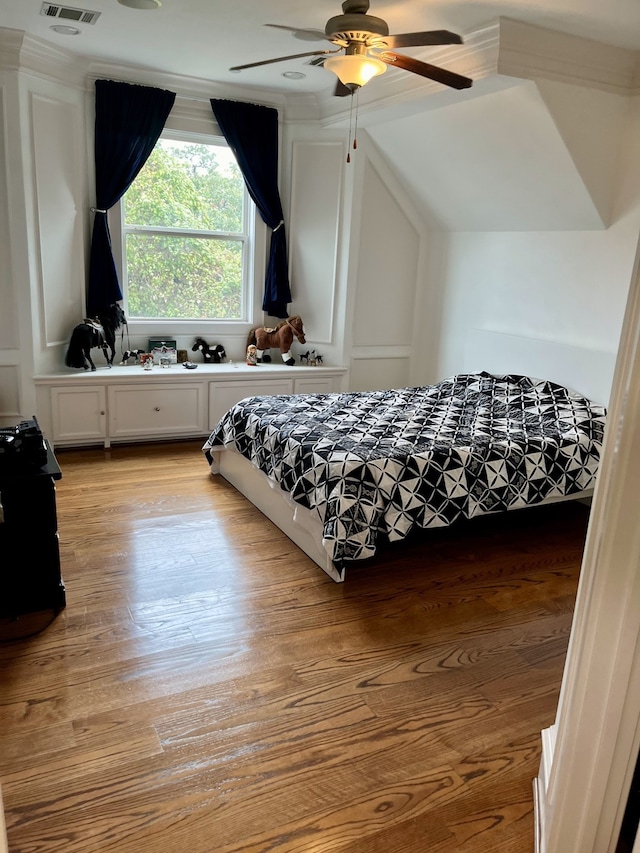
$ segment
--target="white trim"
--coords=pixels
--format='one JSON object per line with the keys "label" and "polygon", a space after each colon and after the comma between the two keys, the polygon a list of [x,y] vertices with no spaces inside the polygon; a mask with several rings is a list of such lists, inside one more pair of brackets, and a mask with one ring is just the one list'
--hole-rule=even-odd
{"label": "white trim", "polygon": [[640,281],[637,257],[615,373],[600,475],[595,492],[556,723],[556,741],[551,758],[547,785],[545,767],[538,778],[537,823],[544,831],[540,848],[541,853],[614,853],[640,742],[640,529],[637,518],[640,501],[640,443],[637,438],[640,427]]}

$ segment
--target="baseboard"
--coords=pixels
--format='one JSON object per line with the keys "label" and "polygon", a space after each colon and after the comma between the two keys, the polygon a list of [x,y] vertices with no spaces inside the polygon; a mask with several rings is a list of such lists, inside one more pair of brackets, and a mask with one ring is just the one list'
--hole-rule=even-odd
{"label": "baseboard", "polygon": [[542,830],[542,812],[540,802],[540,778],[536,777],[533,781],[534,820],[534,849],[535,853],[543,853],[544,847],[544,838]]}
{"label": "baseboard", "polygon": [[541,731],[541,740],[542,744],[539,771],[538,775],[533,781],[534,807],[535,853],[545,853],[546,847],[546,836],[545,827],[547,794],[556,739],[556,726],[553,725]]}

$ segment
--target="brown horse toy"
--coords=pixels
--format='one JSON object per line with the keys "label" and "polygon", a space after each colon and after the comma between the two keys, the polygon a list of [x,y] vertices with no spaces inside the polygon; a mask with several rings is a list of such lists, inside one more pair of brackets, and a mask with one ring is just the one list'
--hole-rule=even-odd
{"label": "brown horse toy", "polygon": [[247,346],[253,345],[257,346],[257,363],[267,363],[272,360],[267,350],[273,348],[279,348],[283,362],[289,366],[295,365],[295,360],[290,350],[294,336],[302,344],[306,343],[302,319],[298,316],[294,316],[281,321],[275,328],[255,327],[251,330],[247,339]]}

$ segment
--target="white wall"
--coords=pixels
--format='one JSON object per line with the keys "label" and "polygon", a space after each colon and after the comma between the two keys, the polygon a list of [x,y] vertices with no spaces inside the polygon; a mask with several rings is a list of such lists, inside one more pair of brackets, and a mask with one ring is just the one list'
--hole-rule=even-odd
{"label": "white wall", "polygon": [[88,234],[87,161],[84,89],[66,78],[70,67],[55,53],[53,66],[62,77],[19,72],[22,34],[5,30],[0,45],[0,116],[1,128],[0,159],[0,249],[3,259],[0,287],[2,306],[0,325],[0,417],[11,422],[37,413],[33,373],[50,371],[61,364],[61,354],[78,314],[82,312],[85,271],[85,247]]}
{"label": "white wall", "polygon": [[[638,104],[630,100],[628,114],[620,133],[612,198],[611,225],[600,230],[472,231],[432,232],[430,238],[429,273],[424,285],[428,290],[425,324],[431,335],[431,362],[427,380],[431,381],[463,370],[468,364],[468,337],[473,329],[489,330],[616,354],[626,298],[632,276],[640,219],[640,125]],[[548,377],[563,382],[562,365],[558,365],[558,375]],[[482,352],[477,352],[477,369],[483,368]]]}

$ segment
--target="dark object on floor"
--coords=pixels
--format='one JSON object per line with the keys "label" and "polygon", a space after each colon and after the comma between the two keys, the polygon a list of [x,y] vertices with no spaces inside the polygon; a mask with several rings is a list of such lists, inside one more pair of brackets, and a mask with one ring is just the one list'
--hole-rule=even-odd
{"label": "dark object on floor", "polygon": [[0,492],[2,499],[2,522],[0,526],[0,554],[20,555],[14,566],[9,560],[3,562],[1,574],[0,619],[13,619],[27,613],[52,610],[57,612],[66,606],[65,587],[61,577],[56,506],[55,481],[60,479],[62,474],[52,450],[45,440],[44,445],[45,454],[44,461],[39,464],[13,467],[0,471]]}

